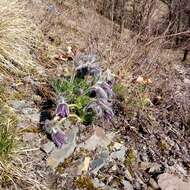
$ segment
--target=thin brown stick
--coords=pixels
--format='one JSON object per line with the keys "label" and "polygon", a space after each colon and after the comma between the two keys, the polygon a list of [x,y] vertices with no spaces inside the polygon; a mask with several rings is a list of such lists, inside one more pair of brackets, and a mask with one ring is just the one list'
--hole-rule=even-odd
{"label": "thin brown stick", "polygon": [[168,35],[160,36],[155,38],[146,44],[145,43],[145,47],[150,45],[156,41],[160,39],[163,39],[169,37],[173,37],[182,35],[186,35],[190,34],[190,31],[186,31],[178,33]]}

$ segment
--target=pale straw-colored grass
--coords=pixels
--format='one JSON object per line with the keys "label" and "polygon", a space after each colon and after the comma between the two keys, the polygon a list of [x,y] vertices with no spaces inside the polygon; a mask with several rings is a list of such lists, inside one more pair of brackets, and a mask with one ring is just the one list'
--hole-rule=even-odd
{"label": "pale straw-colored grass", "polygon": [[1,0],[0,3],[0,72],[4,72],[19,73],[25,71],[29,68],[35,65],[34,64],[32,53],[33,48],[37,45],[38,35],[37,30],[35,26],[31,21],[24,13],[25,12],[24,8],[24,4],[19,1],[15,0]]}

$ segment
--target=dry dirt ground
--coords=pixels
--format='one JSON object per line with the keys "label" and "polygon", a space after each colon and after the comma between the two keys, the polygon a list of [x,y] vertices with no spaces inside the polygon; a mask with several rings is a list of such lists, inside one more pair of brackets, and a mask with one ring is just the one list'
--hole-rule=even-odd
{"label": "dry dirt ground", "polygon": [[[64,75],[68,66],[62,59],[56,58],[63,55],[67,51],[66,47],[71,46],[82,51],[90,53],[94,52],[102,58],[101,66],[104,68],[110,67],[117,74],[123,76],[126,71],[127,77],[118,80],[124,82],[127,87],[128,83],[133,84],[133,80],[142,74],[143,67],[136,73],[131,74],[125,70],[126,66],[121,60],[118,64],[114,62],[126,51],[130,54],[130,48],[123,49],[118,52],[113,40],[109,40],[114,37],[111,31],[114,26],[110,21],[84,6],[79,7],[77,2],[67,1],[60,5],[51,0],[28,0],[26,8],[33,19],[42,29],[44,36],[46,54],[38,54],[37,56],[42,65],[40,78],[37,74],[24,77],[20,82],[10,79],[12,84],[9,88],[10,94],[15,94],[15,98],[9,103],[21,117],[18,127],[22,132],[22,140],[24,145],[19,154],[19,158],[21,158],[20,166],[25,173],[27,180],[17,182],[17,189],[64,189],[68,190],[83,189],[104,189],[109,190],[124,189],[128,190],[159,189],[160,182],[158,180],[159,176],[164,173],[174,174],[186,182],[190,180],[189,176],[190,168],[190,154],[189,121],[184,121],[187,117],[183,118],[184,114],[189,117],[189,111],[190,99],[189,95],[190,85],[190,63],[181,64],[180,60],[181,52],[179,51],[166,50],[159,52],[162,58],[158,58],[164,64],[157,69],[165,69],[165,73],[154,73],[156,78],[152,78],[154,85],[152,93],[157,93],[165,98],[162,102],[149,107],[143,111],[152,113],[145,116],[142,112],[136,111],[132,109],[133,113],[127,113],[130,109],[125,107],[125,102],[123,99],[115,98],[114,107],[115,116],[112,122],[103,121],[98,121],[94,124],[89,126],[78,125],[73,127],[79,130],[76,136],[76,144],[73,151],[64,163],[60,164],[58,168],[52,170],[52,163],[48,163],[48,159],[50,155],[41,150],[44,144],[49,142],[46,135],[41,131],[39,123],[42,111],[54,109],[50,101],[48,106],[47,99],[51,98],[52,89],[47,85],[47,81],[56,76]],[[129,40],[132,35],[130,31],[125,30],[122,38],[123,42],[133,43]],[[4,184],[3,189],[15,189],[15,186]],[[161,85],[171,86],[168,90],[162,89]],[[96,141],[88,141],[95,134]],[[99,141],[101,146],[93,145]],[[150,72],[146,65],[146,73]],[[70,126],[66,130],[73,130]],[[187,113],[181,113],[184,109]],[[151,62],[154,69],[154,62]],[[129,63],[129,59],[124,61]],[[154,94],[150,97],[155,98]]]}

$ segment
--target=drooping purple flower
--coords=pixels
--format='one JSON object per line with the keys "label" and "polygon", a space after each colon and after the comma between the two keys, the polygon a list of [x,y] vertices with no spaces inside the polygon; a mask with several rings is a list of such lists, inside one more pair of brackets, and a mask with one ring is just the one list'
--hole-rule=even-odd
{"label": "drooping purple flower", "polygon": [[76,68],[76,73],[75,77],[78,78],[84,79],[85,76],[89,75],[97,79],[98,78],[99,78],[101,74],[101,70],[97,65],[93,65],[85,64],[86,65],[82,65]]}
{"label": "drooping purple flower", "polygon": [[105,110],[104,111],[104,117],[109,120],[110,120],[114,117],[114,113],[112,109],[110,108]]}
{"label": "drooping purple flower", "polygon": [[100,77],[101,73],[101,69],[98,67],[94,65],[94,66],[89,67],[89,75],[90,75],[96,78],[97,79]]}
{"label": "drooping purple flower", "polygon": [[85,76],[89,74],[89,69],[87,65],[81,65],[83,66],[79,66],[76,70],[76,74],[75,77],[77,78],[84,79]]}
{"label": "drooping purple flower", "polygon": [[96,113],[96,116],[101,117],[105,117],[105,119],[112,119],[114,115],[114,113],[111,107],[112,106],[111,103],[104,99],[98,99],[94,101],[89,104],[85,109],[85,111],[92,111]]}
{"label": "drooping purple flower", "polygon": [[69,108],[67,103],[62,103],[58,104],[58,105],[56,109],[56,115],[62,118],[68,117],[69,115]]}
{"label": "drooping purple flower", "polygon": [[96,113],[96,117],[97,116],[101,117],[103,114],[102,108],[100,106],[97,102],[98,101],[94,101],[92,102],[88,105],[87,106],[85,109],[85,111],[90,112],[92,111]]}
{"label": "drooping purple flower", "polygon": [[113,93],[111,85],[110,85],[106,82],[100,82],[96,85],[98,85],[106,92],[109,99],[111,99],[112,98],[114,93]]}
{"label": "drooping purple flower", "polygon": [[98,103],[101,107],[104,114],[104,117],[107,119],[112,119],[114,115],[114,113],[111,107],[111,104],[108,102],[102,99],[98,100]]}
{"label": "drooping purple flower", "polygon": [[104,90],[104,89],[99,86],[93,86],[95,87],[91,87],[89,90],[90,97],[94,97],[98,99],[102,99],[107,100],[108,99],[108,95],[107,94]]}
{"label": "drooping purple flower", "polygon": [[65,137],[64,133],[60,130],[56,130],[54,129],[51,135],[51,138],[52,140],[58,148],[61,148],[62,146],[65,142]]}

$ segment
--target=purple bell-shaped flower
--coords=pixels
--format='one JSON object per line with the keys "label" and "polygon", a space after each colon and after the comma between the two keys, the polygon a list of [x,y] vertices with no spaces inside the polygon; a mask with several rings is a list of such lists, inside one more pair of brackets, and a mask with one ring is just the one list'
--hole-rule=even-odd
{"label": "purple bell-shaped flower", "polygon": [[104,89],[99,86],[93,86],[95,87],[91,87],[89,90],[89,93],[90,97],[94,97],[94,98],[107,100],[108,98],[107,94],[104,90]]}
{"label": "purple bell-shaped flower", "polygon": [[92,102],[88,105],[87,106],[85,109],[85,111],[90,112],[92,111],[96,113],[96,116],[101,117],[102,117],[103,114],[102,109],[98,103],[96,102],[98,101],[94,101]]}
{"label": "purple bell-shaped flower", "polygon": [[114,113],[111,107],[111,104],[103,99],[99,99],[98,102],[98,103],[102,109],[103,113],[104,113],[104,117],[107,119],[112,119],[114,115]]}
{"label": "purple bell-shaped flower", "polygon": [[63,102],[63,103],[58,104],[56,111],[56,115],[62,118],[68,117],[69,115],[69,108],[68,104]]}
{"label": "purple bell-shaped flower", "polygon": [[110,85],[106,82],[98,82],[97,85],[101,87],[107,94],[108,98],[111,99],[112,98],[114,93],[113,92],[111,85]]}
{"label": "purple bell-shaped flower", "polygon": [[64,133],[60,130],[53,129],[53,131],[51,135],[51,138],[52,140],[58,148],[61,148],[62,146],[65,142],[65,137]]}

